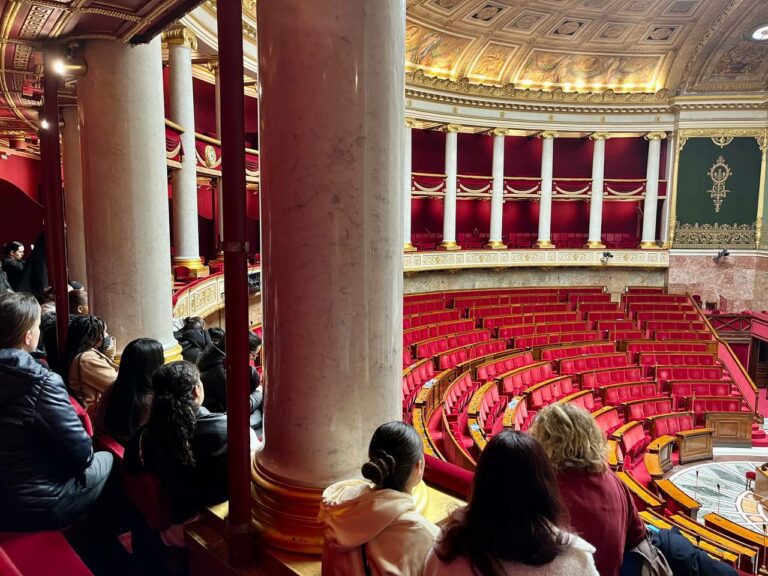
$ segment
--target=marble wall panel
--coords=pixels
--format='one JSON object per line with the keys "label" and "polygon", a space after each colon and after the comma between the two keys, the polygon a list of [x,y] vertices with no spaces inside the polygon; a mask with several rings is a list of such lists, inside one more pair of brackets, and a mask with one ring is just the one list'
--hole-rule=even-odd
{"label": "marble wall panel", "polygon": [[711,255],[692,256],[686,255],[670,255],[668,286],[670,292],[687,292],[699,294],[705,302],[714,302],[718,307],[721,296],[728,300],[727,311],[740,311],[752,308],[755,297],[756,275],[756,260],[763,260],[754,256],[730,256],[716,265]]}

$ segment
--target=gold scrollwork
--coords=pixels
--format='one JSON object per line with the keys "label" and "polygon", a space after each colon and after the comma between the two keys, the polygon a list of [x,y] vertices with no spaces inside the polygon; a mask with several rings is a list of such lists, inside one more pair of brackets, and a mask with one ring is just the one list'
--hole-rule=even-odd
{"label": "gold scrollwork", "polygon": [[713,143],[721,148],[723,148],[727,146],[733,141],[734,137],[732,136],[721,135],[719,136],[712,136],[711,139]]}
{"label": "gold scrollwork", "polygon": [[674,248],[713,248],[736,247],[748,245],[754,247],[756,240],[756,222],[749,224],[701,224],[697,223],[691,224],[682,224],[678,221],[676,225],[676,230],[674,241]]}
{"label": "gold scrollwork", "polygon": [[726,182],[732,174],[732,170],[727,164],[723,156],[719,156],[716,161],[710,169],[708,173],[712,182],[712,187],[707,191],[712,199],[715,208],[715,212],[719,212],[723,201],[727,198],[727,193],[731,191],[726,188]]}
{"label": "gold scrollwork", "polygon": [[204,156],[205,162],[207,167],[212,168],[217,165],[217,158],[216,151],[214,147],[210,145],[206,145],[204,151]]}

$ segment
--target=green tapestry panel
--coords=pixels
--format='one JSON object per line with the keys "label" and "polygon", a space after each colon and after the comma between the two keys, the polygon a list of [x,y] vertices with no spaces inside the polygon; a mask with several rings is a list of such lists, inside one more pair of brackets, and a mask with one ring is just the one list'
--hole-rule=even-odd
{"label": "green tapestry panel", "polygon": [[679,158],[677,189],[677,222],[673,246],[680,248],[729,247],[755,246],[755,225],[760,184],[761,152],[756,137],[725,138],[716,142],[710,137],[697,137],[686,140]]}

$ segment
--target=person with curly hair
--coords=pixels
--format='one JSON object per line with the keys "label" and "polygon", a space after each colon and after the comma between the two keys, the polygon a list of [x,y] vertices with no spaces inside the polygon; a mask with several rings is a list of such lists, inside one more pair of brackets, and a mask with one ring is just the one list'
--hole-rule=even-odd
{"label": "person with curly hair", "polygon": [[337,576],[392,574],[407,576],[422,575],[424,562],[438,532],[437,528],[416,511],[411,492],[422,480],[424,469],[423,444],[414,428],[402,422],[395,421],[381,425],[374,433],[369,446],[369,461],[362,466],[362,476],[368,480],[347,480],[331,485],[324,491],[319,516],[324,528],[324,543],[322,559],[322,575]]}
{"label": "person with curly hair", "polygon": [[553,404],[539,411],[530,432],[542,445],[556,473],[560,492],[569,514],[570,524],[576,533],[595,547],[595,563],[601,576],[618,576],[624,553],[641,543],[646,538],[646,530],[628,489],[608,467],[605,460],[606,444],[603,433],[589,413],[583,409],[571,404]]}
{"label": "person with curly hair", "polygon": [[106,323],[100,317],[91,315],[70,316],[64,359],[60,367],[71,394],[87,409],[98,402],[105,391],[112,386],[118,374],[117,365],[114,361],[116,339],[108,334]]}

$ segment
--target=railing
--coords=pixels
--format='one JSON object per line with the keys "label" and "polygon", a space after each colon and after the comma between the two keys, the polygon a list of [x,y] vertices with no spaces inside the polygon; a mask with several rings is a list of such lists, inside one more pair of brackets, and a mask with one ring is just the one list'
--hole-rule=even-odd
{"label": "railing", "polygon": [[718,332],[750,332],[752,327],[752,316],[744,314],[712,314],[707,317],[711,326]]}
{"label": "railing", "polygon": [[[175,291],[172,298],[174,318],[184,318],[190,316],[206,317],[224,307],[224,273],[220,272],[194,281]],[[260,266],[249,266],[248,274],[260,271]]]}

